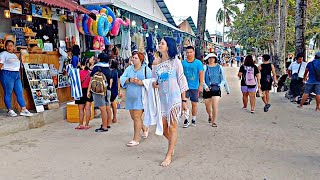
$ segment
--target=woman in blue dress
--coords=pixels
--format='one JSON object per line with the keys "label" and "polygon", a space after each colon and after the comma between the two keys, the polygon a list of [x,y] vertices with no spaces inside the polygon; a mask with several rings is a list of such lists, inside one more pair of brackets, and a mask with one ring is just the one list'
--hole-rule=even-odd
{"label": "woman in blue dress", "polygon": [[142,116],[144,111],[142,100],[142,91],[144,87],[142,80],[147,79],[152,77],[151,69],[147,65],[143,63],[144,59],[143,53],[136,51],[132,53],[132,65],[126,68],[123,74],[120,78],[121,86],[126,89],[126,110],[129,110],[132,119],[134,123],[134,135],[133,140],[128,143],[127,146],[131,147],[139,145],[140,137],[140,133],[142,129],[143,132],[143,138],[148,138],[148,130],[143,124]]}

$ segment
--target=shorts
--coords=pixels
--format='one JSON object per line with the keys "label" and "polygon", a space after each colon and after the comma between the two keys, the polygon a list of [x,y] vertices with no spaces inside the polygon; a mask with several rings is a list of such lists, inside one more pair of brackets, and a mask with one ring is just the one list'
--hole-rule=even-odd
{"label": "shorts", "polygon": [[320,84],[306,84],[305,88],[305,92],[303,93],[307,94],[311,94],[313,91],[316,95],[320,95]]}
{"label": "shorts", "polygon": [[199,94],[198,90],[194,90],[190,89],[191,90],[187,90],[186,93],[186,98],[190,99],[192,103],[193,102],[198,102],[199,100]]}
{"label": "shorts", "polygon": [[94,103],[95,105],[95,107],[108,106],[110,106],[110,102],[111,92],[110,90],[107,90],[107,95],[105,96],[98,94],[94,94],[94,93],[92,94]]}
{"label": "shorts", "polygon": [[113,103],[117,97],[119,95],[117,94],[111,93],[110,102]]}
{"label": "shorts", "polygon": [[205,99],[209,99],[215,96],[217,96],[221,97],[221,90],[218,92],[217,90],[216,92],[212,91],[208,91],[208,92],[204,90],[203,93],[203,98]]}
{"label": "shorts", "polygon": [[251,88],[246,87],[248,86],[241,86],[241,90],[243,93],[256,92],[257,92],[257,87]]}
{"label": "shorts", "polygon": [[261,82],[261,89],[262,91],[266,91],[269,90],[269,92],[272,88],[272,82],[262,81]]}
{"label": "shorts", "polygon": [[89,99],[87,96],[88,89],[86,88],[82,88],[82,93],[83,95],[79,100],[75,100],[75,104],[86,104],[88,102],[92,102],[93,100],[92,95]]}

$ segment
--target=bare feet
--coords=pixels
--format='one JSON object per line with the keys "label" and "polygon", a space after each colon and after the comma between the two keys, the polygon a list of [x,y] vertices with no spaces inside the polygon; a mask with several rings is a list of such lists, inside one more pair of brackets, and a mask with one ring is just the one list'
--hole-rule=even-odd
{"label": "bare feet", "polygon": [[112,118],[112,123],[117,123],[118,120],[114,118],[113,120]]}
{"label": "bare feet", "polygon": [[171,163],[171,157],[166,157],[165,159],[161,164],[162,167],[168,167]]}
{"label": "bare feet", "polygon": [[316,108],[316,112],[320,112],[320,108]]}

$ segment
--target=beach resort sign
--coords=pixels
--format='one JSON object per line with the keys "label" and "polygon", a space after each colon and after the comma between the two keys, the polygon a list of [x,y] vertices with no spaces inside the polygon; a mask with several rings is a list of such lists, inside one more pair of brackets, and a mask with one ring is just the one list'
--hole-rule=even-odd
{"label": "beach resort sign", "polygon": [[113,4],[114,2],[114,0],[80,0],[80,4],[82,5],[86,5],[101,4],[106,5]]}

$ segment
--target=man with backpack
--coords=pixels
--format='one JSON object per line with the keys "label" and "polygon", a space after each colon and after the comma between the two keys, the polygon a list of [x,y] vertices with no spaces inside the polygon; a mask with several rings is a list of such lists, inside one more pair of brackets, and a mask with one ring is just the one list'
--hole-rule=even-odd
{"label": "man with backpack", "polygon": [[101,127],[95,130],[97,132],[107,132],[110,127],[111,121],[111,115],[110,102],[111,92],[110,87],[111,71],[109,65],[109,57],[104,53],[102,53],[98,55],[98,63],[94,65],[94,66],[90,75],[91,79],[89,84],[87,96],[89,97],[93,96],[93,100],[96,107],[99,107],[100,111],[101,111],[102,123]]}
{"label": "man with backpack", "polygon": [[313,91],[316,95],[316,111],[319,111],[320,113],[320,52],[317,52],[315,55],[315,59],[311,62],[309,62],[306,68],[305,75],[304,73],[304,78],[306,82],[305,92],[304,92],[300,105],[297,107],[302,108],[306,100],[308,99],[310,93],[311,94]]}

